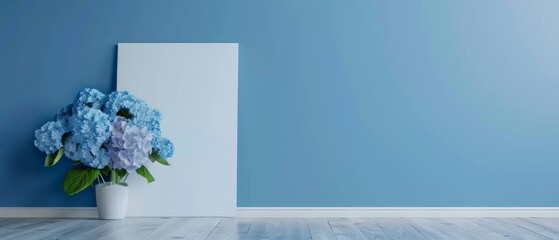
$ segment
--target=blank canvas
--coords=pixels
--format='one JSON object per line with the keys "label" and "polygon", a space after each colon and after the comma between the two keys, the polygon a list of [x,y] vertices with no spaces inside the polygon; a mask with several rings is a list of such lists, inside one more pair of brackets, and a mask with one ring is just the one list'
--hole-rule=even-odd
{"label": "blank canvas", "polygon": [[176,149],[174,157],[170,159],[171,166],[164,166],[157,163],[149,163],[149,169],[156,180],[150,184],[137,175],[129,178],[130,194],[127,216],[236,216],[237,187],[237,110],[238,66],[238,43],[120,43],[118,47],[118,62],[117,89],[129,91],[143,99],[150,105],[160,110],[163,116],[162,125],[162,133],[173,141]]}

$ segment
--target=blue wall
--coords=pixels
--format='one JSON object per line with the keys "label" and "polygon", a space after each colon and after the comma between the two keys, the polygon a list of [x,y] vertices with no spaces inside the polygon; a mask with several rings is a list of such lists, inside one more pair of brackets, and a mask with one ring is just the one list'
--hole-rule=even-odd
{"label": "blue wall", "polygon": [[115,45],[120,42],[240,42],[238,185],[238,206],[559,206],[559,18],[557,1],[446,1],[268,0],[196,0],[40,1],[0,0],[0,113],[0,206],[94,206],[93,190],[70,198],[59,187],[68,163],[52,168],[43,168],[43,155],[33,147],[33,131],[73,98],[76,92],[85,87],[94,87],[107,92],[115,87]]}

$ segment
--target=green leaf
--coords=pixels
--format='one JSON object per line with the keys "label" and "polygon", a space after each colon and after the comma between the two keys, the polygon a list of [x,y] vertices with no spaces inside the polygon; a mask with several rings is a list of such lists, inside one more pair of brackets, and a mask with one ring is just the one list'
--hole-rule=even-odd
{"label": "green leaf", "polygon": [[157,152],[153,151],[150,155],[149,157],[152,161],[153,162],[157,161],[158,162],[161,164],[168,166],[171,164],[165,159],[158,155]]}
{"label": "green leaf", "polygon": [[93,182],[98,176],[101,170],[88,167],[80,167],[78,168],[72,169],[68,171],[62,183],[62,186],[66,194],[73,195],[83,190],[93,183]]}
{"label": "green leaf", "polygon": [[124,169],[115,169],[116,174],[119,178],[123,178],[128,172]]}
{"label": "green leaf", "polygon": [[150,183],[154,181],[155,180],[154,178],[149,171],[145,166],[141,166],[140,168],[136,169],[136,172],[141,176],[145,178],[146,178],[147,182]]}
{"label": "green leaf", "polygon": [[108,175],[110,174],[110,170],[111,170],[110,166],[106,165],[108,166],[106,166],[102,169],[100,169],[100,173],[104,175]]}
{"label": "green leaf", "polygon": [[50,154],[48,154],[45,160],[45,167],[49,167],[53,166],[60,160],[63,155],[64,151],[64,147],[61,147],[57,152]]}
{"label": "green leaf", "polygon": [[73,160],[72,163],[72,165],[76,166],[81,164],[81,161],[77,160]]}

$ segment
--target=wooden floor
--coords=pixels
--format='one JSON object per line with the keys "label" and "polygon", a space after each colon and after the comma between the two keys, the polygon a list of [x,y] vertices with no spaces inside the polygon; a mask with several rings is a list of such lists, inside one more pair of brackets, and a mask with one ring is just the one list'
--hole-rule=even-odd
{"label": "wooden floor", "polygon": [[209,239],[213,240],[244,239],[250,240],[257,239],[321,239],[328,240],[337,239],[341,240],[352,239],[450,239],[454,240],[467,239],[525,239],[529,240],[548,239],[559,239],[559,218],[399,218],[291,218],[261,218],[257,219],[239,218],[130,218],[123,220],[106,221],[89,219],[44,219],[0,218],[0,239],[23,239],[27,240],[44,239],[128,239],[132,240],[147,239],[185,239],[200,240]]}

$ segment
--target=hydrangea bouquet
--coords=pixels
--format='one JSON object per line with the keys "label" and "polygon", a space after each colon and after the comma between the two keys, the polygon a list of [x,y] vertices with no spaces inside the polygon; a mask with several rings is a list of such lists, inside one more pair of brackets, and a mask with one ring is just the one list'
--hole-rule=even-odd
{"label": "hydrangea bouquet", "polygon": [[162,136],[160,126],[161,115],[159,111],[149,106],[139,98],[126,91],[116,91],[106,95],[95,89],[88,88],[78,93],[73,102],[60,110],[52,121],[47,122],[39,129],[35,131],[35,146],[41,151],[47,154],[45,166],[49,167],[54,165],[64,156],[70,159],[76,167],[68,171],[63,181],[62,186],[65,192],[70,195],[77,193],[92,185],[95,180],[104,185],[116,184],[126,186],[126,179],[129,174],[135,172],[148,180],[148,184],[155,180],[144,164],[148,161],[169,165],[166,159],[172,157],[174,150],[174,146],[170,140]]}

